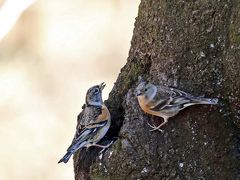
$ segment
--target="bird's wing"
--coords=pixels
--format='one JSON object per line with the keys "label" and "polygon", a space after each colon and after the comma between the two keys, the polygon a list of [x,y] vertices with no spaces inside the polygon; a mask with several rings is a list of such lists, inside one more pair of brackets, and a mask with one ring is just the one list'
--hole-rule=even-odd
{"label": "bird's wing", "polygon": [[93,137],[97,134],[99,130],[107,124],[108,120],[104,121],[103,121],[99,123],[93,124],[86,126],[80,131],[82,132],[76,132],[74,139],[72,142],[72,143],[67,150],[67,151],[71,151],[76,149],[76,147],[81,146],[79,145],[86,141],[90,142]]}
{"label": "bird's wing", "polygon": [[155,96],[153,100],[153,103],[151,107],[151,110],[155,111],[163,109],[170,106],[172,107],[175,106],[184,105],[182,104],[188,103],[191,101],[192,95],[183,91],[179,90],[175,88],[163,86],[158,86],[157,94]]}
{"label": "bird's wing", "polygon": [[89,140],[96,135],[101,128],[105,126],[109,119],[107,118],[103,119],[102,117],[104,113],[104,109],[100,108],[102,107],[92,106],[87,106],[89,107],[85,107],[83,111],[78,115],[78,124],[77,126],[75,135],[73,140],[67,151],[71,151],[71,150],[76,148],[77,147],[82,143]]}
{"label": "bird's wing", "polygon": [[192,97],[192,95],[190,94],[180,90],[172,87],[162,86],[158,86],[158,94],[160,94],[162,96],[167,97],[171,96],[172,98],[181,97]]}
{"label": "bird's wing", "polygon": [[181,90],[171,87],[169,87],[170,91],[172,92],[172,96],[175,97],[182,97],[191,98],[194,96],[190,94]]}

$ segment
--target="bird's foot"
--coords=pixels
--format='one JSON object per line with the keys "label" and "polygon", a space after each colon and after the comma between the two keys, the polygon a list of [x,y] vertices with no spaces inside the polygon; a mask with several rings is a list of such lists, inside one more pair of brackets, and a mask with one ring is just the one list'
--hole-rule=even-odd
{"label": "bird's foot", "polygon": [[148,122],[147,123],[152,129],[149,131],[153,131],[157,130],[161,132],[164,132],[164,130],[160,129],[163,124],[162,124],[158,126],[152,125]]}
{"label": "bird's foot", "polygon": [[102,153],[113,144],[114,141],[111,141],[110,143],[104,146],[101,145],[97,146],[102,148],[102,150],[98,153],[101,154]]}
{"label": "bird's foot", "polygon": [[153,131],[157,131],[155,130],[162,132],[163,132],[165,131],[159,128],[161,127],[157,127],[155,126],[150,130],[148,130],[152,132]]}

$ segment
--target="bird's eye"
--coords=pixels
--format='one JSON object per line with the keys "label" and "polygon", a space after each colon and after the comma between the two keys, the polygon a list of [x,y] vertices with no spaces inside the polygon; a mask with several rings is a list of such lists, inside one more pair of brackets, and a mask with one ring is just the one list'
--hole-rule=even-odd
{"label": "bird's eye", "polygon": [[148,89],[146,88],[144,89],[145,93]]}
{"label": "bird's eye", "polygon": [[95,89],[94,92],[97,93],[99,92],[99,89]]}

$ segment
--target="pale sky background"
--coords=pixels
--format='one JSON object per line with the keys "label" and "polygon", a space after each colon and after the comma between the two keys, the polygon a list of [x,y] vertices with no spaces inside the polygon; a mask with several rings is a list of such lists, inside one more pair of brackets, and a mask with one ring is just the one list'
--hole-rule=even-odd
{"label": "pale sky background", "polygon": [[76,118],[82,107],[87,89],[91,86],[103,82],[107,83],[104,93],[104,99],[106,99],[121,68],[126,63],[135,20],[140,0],[107,0],[103,1],[95,0],[14,0],[0,0],[0,140],[1,144],[0,157],[0,180],[56,180],[68,180],[74,178],[72,158],[67,164],[57,164],[58,160],[63,156],[73,137],[76,124]]}

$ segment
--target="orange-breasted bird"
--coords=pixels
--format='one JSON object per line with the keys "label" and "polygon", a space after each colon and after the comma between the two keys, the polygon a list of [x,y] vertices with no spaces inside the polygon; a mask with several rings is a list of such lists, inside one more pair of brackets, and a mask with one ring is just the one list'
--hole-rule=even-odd
{"label": "orange-breasted bird", "polygon": [[176,89],[177,88],[168,87],[160,85],[155,85],[151,83],[144,81],[140,76],[139,78],[140,82],[137,87],[135,91],[139,104],[142,110],[147,113],[155,116],[162,117],[165,121],[158,126],[150,125],[149,126],[153,128],[149,131],[153,131],[157,130],[162,131],[160,128],[167,123],[169,118],[174,116],[178,114],[181,110],[189,106],[195,105],[198,104],[210,104],[214,105],[218,103],[218,99],[216,98],[211,99],[209,98],[197,97],[183,91]]}
{"label": "orange-breasted bird", "polygon": [[75,152],[84,147],[88,148],[92,146],[95,146],[100,147],[103,149],[101,152],[112,144],[112,142],[107,145],[103,146],[104,145],[97,144],[105,135],[108,131],[111,123],[111,120],[110,113],[107,107],[103,104],[102,95],[102,91],[105,86],[105,83],[100,83],[102,84],[98,85],[92,87],[88,89],[86,96],[86,104],[84,108],[83,107],[83,111],[78,117],[78,123],[73,141],[67,150],[67,153],[62,157],[64,158],[60,159],[58,163],[62,162],[67,163],[69,159]]}

